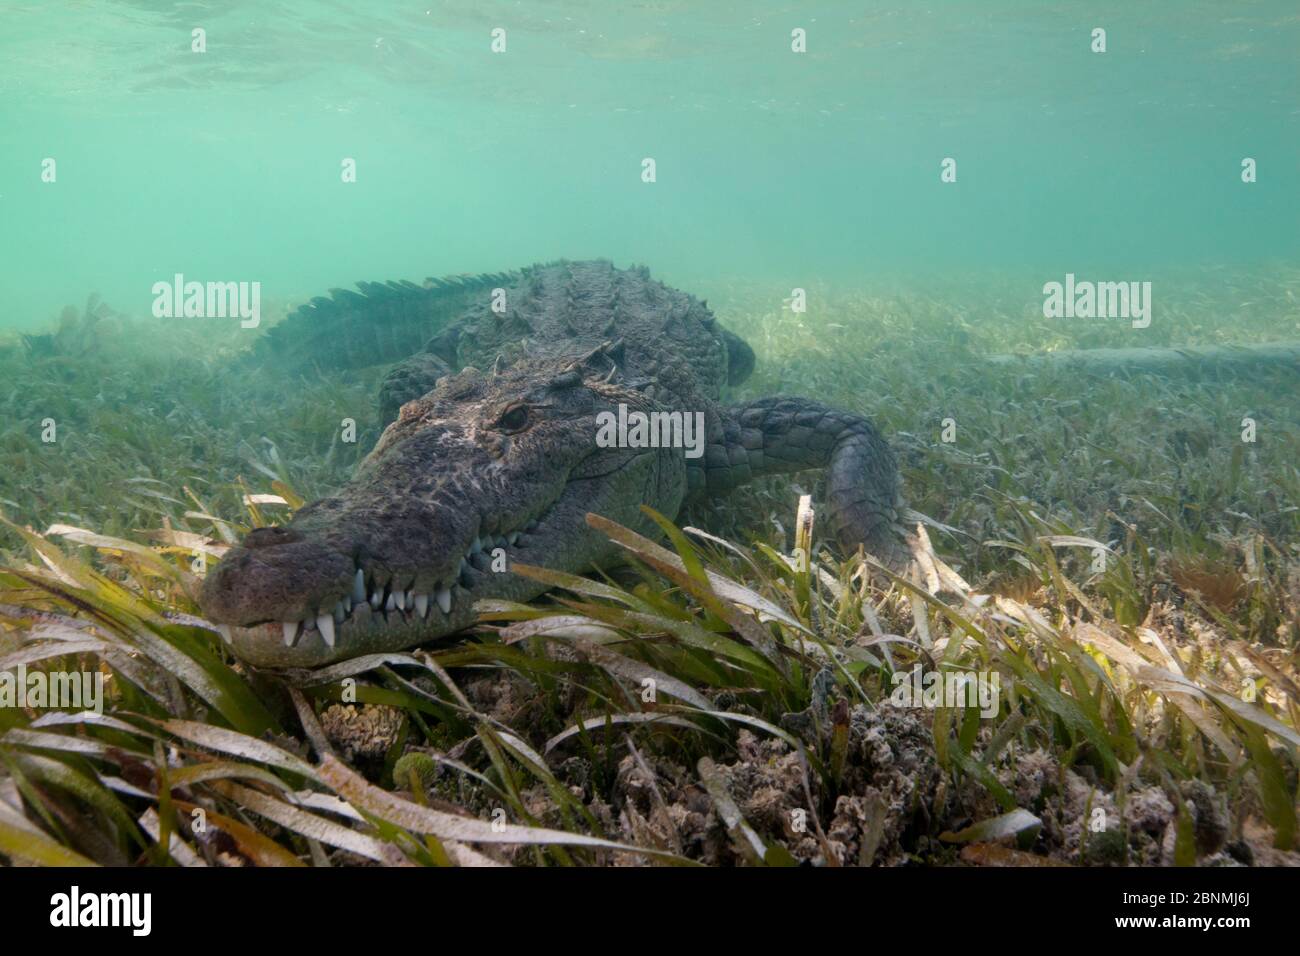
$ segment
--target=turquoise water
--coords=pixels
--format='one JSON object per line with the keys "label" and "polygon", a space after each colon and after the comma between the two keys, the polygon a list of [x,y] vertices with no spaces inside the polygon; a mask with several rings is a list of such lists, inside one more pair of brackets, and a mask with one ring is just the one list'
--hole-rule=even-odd
{"label": "turquoise water", "polygon": [[[121,311],[148,314],[153,283],[171,278],[261,282],[263,298],[293,300],[353,281],[507,269],[538,260],[600,256],[644,263],[672,284],[707,294],[714,275],[751,276],[800,284],[984,269],[1024,270],[1042,280],[1094,269],[1129,278],[1170,266],[1296,261],[1300,248],[1300,10],[1294,1],[805,3],[751,2],[308,2],[31,2],[0,1],[0,327],[39,326],[93,290]],[[1257,160],[1258,182],[1241,182],[1242,158]],[[957,182],[941,183],[941,161],[957,160]],[[206,30],[207,52],[191,52],[192,28]],[[1106,29],[1106,53],[1091,52],[1093,28]],[[807,53],[791,52],[793,29],[806,30]],[[341,182],[343,159],[356,160],[357,182]],[[642,159],[655,159],[657,182],[642,182]],[[505,53],[491,52],[493,28],[505,29]],[[56,182],[41,182],[44,159],[56,160]]]}

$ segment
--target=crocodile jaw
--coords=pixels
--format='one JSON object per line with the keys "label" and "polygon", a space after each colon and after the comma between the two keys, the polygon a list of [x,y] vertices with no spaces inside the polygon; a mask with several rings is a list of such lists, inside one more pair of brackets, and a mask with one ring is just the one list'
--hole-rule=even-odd
{"label": "crocodile jaw", "polygon": [[[243,660],[265,667],[314,667],[365,654],[396,650],[444,637],[475,622],[474,603],[484,599],[530,600],[546,587],[509,572],[513,561],[579,574],[617,560],[619,549],[585,523],[589,511],[649,531],[641,503],[675,515],[686,490],[686,465],[679,449],[602,448],[596,444],[596,414],[614,402],[646,400],[601,382],[575,384],[573,374],[523,369],[490,381],[470,369],[404,408],[352,481],[337,495],[303,507],[286,527],[257,529],[222,559],[205,580],[200,604]],[[540,412],[536,428],[505,431],[492,426],[522,393]],[[521,389],[521,381],[544,383]]]}
{"label": "crocodile jaw", "polygon": [[453,584],[438,590],[416,591],[417,584],[405,589],[394,577],[385,584],[362,566],[353,571],[353,584],[365,579],[369,594],[359,601],[360,587],[338,601],[328,617],[318,615],[309,622],[310,615],[288,621],[272,620],[244,626],[223,624],[218,626],[238,657],[260,668],[312,668],[368,654],[390,652],[437,640],[467,628],[476,621],[475,603],[486,599],[528,601],[547,590],[546,585],[509,572],[514,563],[534,564],[576,572],[617,562],[617,554],[609,542],[586,526],[583,501],[607,497],[586,488],[584,482],[567,491],[530,533],[512,532],[487,540],[476,538]]}

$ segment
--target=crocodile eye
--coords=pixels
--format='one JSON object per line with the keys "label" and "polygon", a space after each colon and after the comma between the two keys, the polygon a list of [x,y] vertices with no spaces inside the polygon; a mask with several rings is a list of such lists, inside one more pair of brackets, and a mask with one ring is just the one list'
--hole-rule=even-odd
{"label": "crocodile eye", "polygon": [[502,431],[512,433],[524,430],[530,424],[530,415],[528,406],[524,404],[514,404],[505,409],[497,420],[496,427]]}

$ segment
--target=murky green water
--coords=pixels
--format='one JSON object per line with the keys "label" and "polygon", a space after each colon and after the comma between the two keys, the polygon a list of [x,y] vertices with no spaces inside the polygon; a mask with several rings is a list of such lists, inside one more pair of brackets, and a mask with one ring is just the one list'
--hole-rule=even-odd
{"label": "murky green water", "polygon": [[[353,281],[507,269],[538,260],[600,256],[645,263],[670,283],[707,295],[720,274],[795,285],[988,269],[1023,272],[1038,283],[1075,271],[1133,280],[1170,266],[1295,261],[1300,249],[1295,213],[1300,207],[1300,10],[1293,1],[805,3],[757,2],[337,2],[269,0],[214,2],[2,0],[0,13],[0,328],[47,324],[62,306],[96,290],[118,309],[147,315],[155,282],[173,277],[261,282],[264,298],[293,300]],[[1257,182],[1242,183],[1242,159],[1257,161]],[[206,30],[206,52],[192,51],[194,28]],[[956,160],[956,182],[942,182],[942,162]],[[1093,52],[1093,29],[1105,29],[1106,53]],[[806,53],[793,52],[793,30],[806,30]],[[654,159],[656,182],[643,182],[644,159]],[[355,160],[356,182],[343,182],[344,161]],[[504,30],[505,52],[492,52],[495,28]]]}

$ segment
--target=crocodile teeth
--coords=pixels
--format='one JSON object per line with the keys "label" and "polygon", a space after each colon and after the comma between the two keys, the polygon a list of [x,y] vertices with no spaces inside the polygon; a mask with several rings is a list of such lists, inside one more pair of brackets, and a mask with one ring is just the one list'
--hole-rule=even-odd
{"label": "crocodile teeth", "polygon": [[217,629],[225,643],[230,644],[232,643],[232,633],[229,625],[222,624],[218,624]]}
{"label": "crocodile teeth", "polygon": [[332,649],[335,645],[335,623],[333,617],[328,614],[322,614],[317,619],[317,625],[326,644]]}
{"label": "crocodile teeth", "polygon": [[[528,533],[538,529],[540,522],[533,518],[516,530],[503,533],[489,532],[486,528],[473,538],[446,584],[435,585],[429,592],[418,593],[413,584],[406,588],[397,587],[392,579],[368,592],[366,570],[356,567],[350,590],[327,612],[323,607],[320,614],[310,614],[300,621],[282,622],[283,641],[286,646],[293,646],[307,632],[319,630],[327,646],[335,648],[338,628],[348,622],[368,627],[371,612],[402,612],[426,620],[432,606],[436,604],[444,616],[452,613],[452,587],[459,585],[472,591],[476,584],[475,575],[490,570],[491,556],[498,548],[526,547],[530,539]],[[232,629],[226,625],[218,625],[217,629],[225,642],[232,643]]]}

